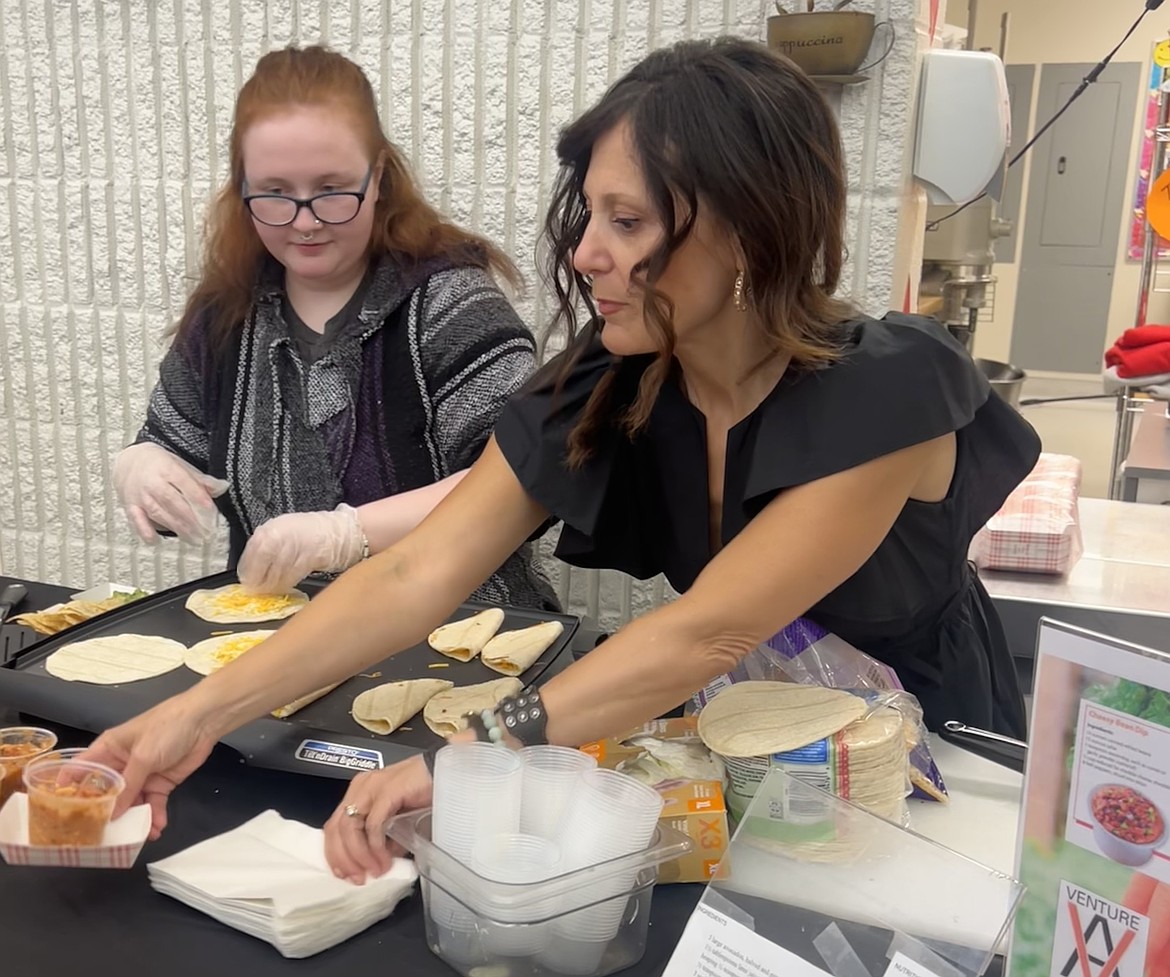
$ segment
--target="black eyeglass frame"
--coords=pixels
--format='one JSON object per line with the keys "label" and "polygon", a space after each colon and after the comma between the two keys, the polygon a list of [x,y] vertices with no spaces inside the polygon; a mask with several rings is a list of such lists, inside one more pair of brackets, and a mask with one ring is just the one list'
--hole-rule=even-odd
{"label": "black eyeglass frame", "polygon": [[[356,219],[362,208],[373,171],[371,165],[358,191],[331,191],[315,195],[309,198],[294,198],[281,194],[248,194],[246,179],[241,187],[242,200],[252,217],[267,226],[278,227],[288,226],[295,222],[302,208],[308,208],[314,219],[324,224],[336,226],[348,223]],[[335,198],[338,197],[356,197],[357,204],[353,215],[343,220],[328,220],[320,216],[314,207],[314,203],[324,198]],[[252,206],[254,200],[273,199],[294,203],[296,207],[291,217],[286,221],[276,223],[264,219],[256,214]]]}

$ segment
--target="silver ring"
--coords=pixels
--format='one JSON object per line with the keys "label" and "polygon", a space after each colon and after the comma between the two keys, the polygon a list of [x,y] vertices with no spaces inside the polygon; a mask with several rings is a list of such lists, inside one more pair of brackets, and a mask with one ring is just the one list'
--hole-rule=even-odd
{"label": "silver ring", "polygon": [[364,817],[355,804],[348,804],[344,809],[345,816],[352,818],[357,818]]}

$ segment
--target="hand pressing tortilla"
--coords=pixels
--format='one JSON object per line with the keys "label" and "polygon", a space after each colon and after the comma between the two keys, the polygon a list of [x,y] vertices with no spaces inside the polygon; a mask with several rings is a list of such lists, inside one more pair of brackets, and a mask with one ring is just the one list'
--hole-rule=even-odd
{"label": "hand pressing tortilla", "polygon": [[466,714],[492,708],[509,695],[518,694],[524,686],[518,679],[509,677],[469,686],[456,687],[438,693],[427,702],[423,712],[425,722],[432,732],[445,738],[467,728]]}
{"label": "hand pressing tortilla", "polygon": [[380,685],[362,692],[353,700],[352,713],[354,720],[365,729],[380,735],[389,735],[420,711],[432,697],[454,686],[453,682],[435,679],[414,679]]}
{"label": "hand pressing tortilla", "polygon": [[481,657],[483,664],[504,675],[518,676],[532,666],[537,660],[559,637],[564,629],[560,621],[547,621],[527,628],[504,632],[493,637],[482,650]]}
{"label": "hand pressing tortilla", "polygon": [[443,625],[433,631],[428,637],[428,643],[435,651],[462,662],[468,662],[480,654],[485,646],[497,632],[506,618],[502,609],[492,608],[469,617]]}
{"label": "hand pressing tortilla", "polygon": [[204,620],[214,623],[256,623],[287,618],[301,610],[309,601],[308,596],[297,589],[281,595],[258,595],[246,593],[237,583],[219,588],[196,590],[187,599],[185,607]]}

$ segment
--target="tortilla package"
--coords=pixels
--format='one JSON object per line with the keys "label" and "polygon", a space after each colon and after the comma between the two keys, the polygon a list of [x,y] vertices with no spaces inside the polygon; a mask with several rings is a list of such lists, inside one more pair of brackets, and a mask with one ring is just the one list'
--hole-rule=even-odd
{"label": "tortilla package", "polygon": [[799,618],[782,631],[748,654],[735,671],[718,677],[693,696],[687,711],[700,710],[727,689],[746,681],[773,681],[847,691],[865,699],[870,709],[880,705],[895,709],[902,715],[905,735],[910,749],[910,779],[913,786],[912,797],[946,803],[947,795],[945,783],[930,753],[920,705],[913,695],[905,691],[894,670],[861,651],[808,619]]}
{"label": "tortilla package", "polygon": [[[706,706],[699,715],[698,732],[704,744],[724,761],[728,779],[727,803],[735,818],[741,818],[771,767],[779,767],[800,783],[819,787],[891,820],[906,822],[905,798],[910,793],[909,748],[901,713],[881,703],[872,706],[852,693],[812,686],[766,681],[748,681],[732,685]],[[800,810],[802,798],[795,798],[790,816],[798,821],[807,813]],[[779,812],[777,820],[789,820],[784,812]]]}

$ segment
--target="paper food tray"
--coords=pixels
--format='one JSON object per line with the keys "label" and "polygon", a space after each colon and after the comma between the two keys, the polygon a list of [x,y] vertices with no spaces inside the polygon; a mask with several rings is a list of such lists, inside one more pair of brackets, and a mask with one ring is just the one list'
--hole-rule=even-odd
{"label": "paper food tray", "polygon": [[107,826],[102,845],[95,847],[49,847],[28,845],[28,817],[27,794],[15,792],[0,812],[0,855],[10,865],[127,869],[133,866],[149,834],[152,814],[148,805],[140,805],[132,808]]}

